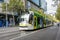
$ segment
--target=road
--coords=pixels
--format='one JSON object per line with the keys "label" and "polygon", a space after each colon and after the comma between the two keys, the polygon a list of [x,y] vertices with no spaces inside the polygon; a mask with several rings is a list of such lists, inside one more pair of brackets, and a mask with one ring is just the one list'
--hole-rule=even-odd
{"label": "road", "polygon": [[20,31],[17,33],[12,35],[4,36],[0,37],[0,40],[60,40],[60,27],[59,27],[55,25],[55,26],[50,27],[38,30],[34,31]]}

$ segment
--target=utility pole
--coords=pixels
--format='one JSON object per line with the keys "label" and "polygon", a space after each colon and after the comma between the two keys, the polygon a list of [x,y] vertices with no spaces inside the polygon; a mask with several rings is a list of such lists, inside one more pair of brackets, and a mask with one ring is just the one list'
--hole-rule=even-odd
{"label": "utility pole", "polygon": [[15,21],[14,14],[13,10],[12,10],[13,22],[13,27],[15,25]]}
{"label": "utility pole", "polygon": [[8,22],[7,11],[7,2],[6,4],[6,28],[8,26]]}
{"label": "utility pole", "polygon": [[7,10],[7,6],[9,2],[9,0],[4,0],[4,1],[6,4],[6,28],[8,25],[8,19]]}

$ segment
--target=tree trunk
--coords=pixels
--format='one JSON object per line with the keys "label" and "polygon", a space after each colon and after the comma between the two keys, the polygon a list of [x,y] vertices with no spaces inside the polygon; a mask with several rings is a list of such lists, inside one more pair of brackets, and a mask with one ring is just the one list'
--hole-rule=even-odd
{"label": "tree trunk", "polygon": [[15,19],[13,14],[13,26],[15,26]]}
{"label": "tree trunk", "polygon": [[6,28],[8,25],[8,21],[7,10],[7,3],[6,5]]}
{"label": "tree trunk", "polygon": [[13,19],[13,26],[15,26],[15,20],[14,13],[12,13]]}
{"label": "tree trunk", "polygon": [[18,26],[20,22],[20,16],[21,18],[22,11],[19,11],[18,14]]}

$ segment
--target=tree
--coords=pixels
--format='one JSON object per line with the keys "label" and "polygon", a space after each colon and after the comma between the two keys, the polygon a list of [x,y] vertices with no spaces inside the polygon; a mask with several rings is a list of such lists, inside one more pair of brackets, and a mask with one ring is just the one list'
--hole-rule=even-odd
{"label": "tree", "polygon": [[20,13],[20,11],[24,11],[24,5],[22,1],[20,0],[10,0],[8,7],[9,9],[7,10],[11,11],[12,10]]}
{"label": "tree", "polygon": [[2,3],[2,10],[5,11],[6,11],[6,3]]}
{"label": "tree", "polygon": [[[18,14],[19,19],[22,12],[23,10],[24,12],[25,7],[24,9],[24,5],[22,1],[23,0],[10,0],[9,3],[8,5],[7,3],[7,10],[10,12],[14,12],[12,13],[17,12]],[[2,3],[2,7],[3,11],[6,11],[6,3]],[[14,17],[13,15],[13,19],[14,21]]]}
{"label": "tree", "polygon": [[59,3],[56,13],[56,15],[55,15],[58,20],[60,20],[60,5]]}

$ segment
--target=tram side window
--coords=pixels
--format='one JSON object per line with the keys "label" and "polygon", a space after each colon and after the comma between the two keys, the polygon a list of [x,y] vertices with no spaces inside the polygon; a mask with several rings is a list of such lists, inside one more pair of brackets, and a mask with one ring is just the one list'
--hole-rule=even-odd
{"label": "tram side window", "polygon": [[38,20],[38,24],[40,24],[40,17],[38,17],[37,22]]}
{"label": "tram side window", "polygon": [[46,20],[47,24],[49,24],[49,22],[50,21]]}
{"label": "tram side window", "polygon": [[34,18],[34,26],[36,26],[36,18]]}
{"label": "tram side window", "polygon": [[46,18],[46,24],[48,24],[48,20]]}
{"label": "tram side window", "polygon": [[52,21],[49,21],[49,25],[51,22]]}
{"label": "tram side window", "polygon": [[48,20],[46,20],[47,24],[50,24],[50,21]]}
{"label": "tram side window", "polygon": [[29,23],[32,24],[33,20],[33,16],[34,15],[30,14],[29,19]]}

